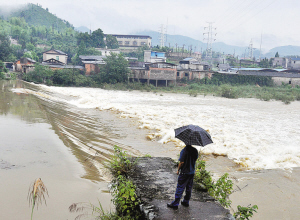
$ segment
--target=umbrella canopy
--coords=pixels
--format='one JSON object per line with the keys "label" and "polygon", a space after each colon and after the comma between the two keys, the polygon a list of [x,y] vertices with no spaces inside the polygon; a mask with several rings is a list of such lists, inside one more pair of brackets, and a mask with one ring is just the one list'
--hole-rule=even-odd
{"label": "umbrella canopy", "polygon": [[175,137],[179,139],[185,143],[187,145],[193,145],[204,146],[213,142],[210,135],[202,128],[198,126],[194,125],[189,125],[185,126],[175,129]]}

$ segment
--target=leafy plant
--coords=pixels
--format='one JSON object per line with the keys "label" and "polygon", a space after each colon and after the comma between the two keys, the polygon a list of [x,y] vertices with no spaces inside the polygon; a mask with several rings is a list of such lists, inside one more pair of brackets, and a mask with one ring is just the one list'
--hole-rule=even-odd
{"label": "leafy plant", "polygon": [[212,188],[209,192],[211,196],[212,196],[220,202],[222,206],[229,208],[231,204],[231,200],[229,200],[229,196],[232,192],[233,186],[233,182],[229,179],[228,175],[230,174],[226,173],[220,177],[215,184],[212,184]]}
{"label": "leafy plant", "polygon": [[119,175],[115,180],[112,186],[113,203],[115,204],[117,212],[119,216],[131,217],[134,219],[138,219],[139,215],[140,217],[140,212],[138,207],[139,203],[139,201],[135,191],[136,187],[132,182],[121,175]]}
{"label": "leafy plant", "polygon": [[45,196],[46,193],[49,197],[47,189],[43,182],[42,182],[41,178],[38,178],[31,184],[29,188],[28,195],[29,204],[32,206],[31,219],[33,218],[33,211],[35,206],[35,204],[38,209],[38,204],[42,204],[43,200],[47,206]]}
{"label": "leafy plant", "polygon": [[254,212],[257,212],[258,206],[256,205],[252,205],[254,206],[248,205],[247,207],[243,207],[239,205],[238,205],[237,209],[238,208],[237,212],[234,213],[234,218],[237,220],[249,220],[249,218],[253,216]]}
{"label": "leafy plant", "polygon": [[198,190],[202,190],[211,191],[213,188],[213,183],[212,178],[210,172],[206,170],[206,163],[205,161],[200,159],[201,160],[197,160],[196,167],[196,169],[194,179],[195,183],[198,183],[195,185]]}
{"label": "leafy plant", "polygon": [[114,177],[118,177],[119,175],[123,175],[127,177],[127,175],[132,169],[137,162],[136,158],[134,161],[133,159],[128,157],[126,153],[126,151],[121,151],[123,150],[119,147],[115,145],[114,148],[114,154],[111,159],[106,165],[105,164],[106,169],[107,167]]}

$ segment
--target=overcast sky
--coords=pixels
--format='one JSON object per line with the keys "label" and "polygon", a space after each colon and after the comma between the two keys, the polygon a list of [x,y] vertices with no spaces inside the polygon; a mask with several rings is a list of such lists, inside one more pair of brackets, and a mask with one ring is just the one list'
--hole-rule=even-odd
{"label": "overcast sky", "polygon": [[254,47],[259,48],[262,34],[262,48],[269,49],[278,46],[293,45],[300,46],[300,0],[49,0],[0,0],[1,6],[9,4],[14,5],[29,3],[38,3],[44,8],[48,8],[50,12],[63,19],[67,20],[76,27],[85,26],[94,30],[100,27],[107,34],[130,34],[135,31],[144,30],[149,30],[158,31],[161,25],[168,25],[167,32],[172,35],[177,34],[186,36],[203,41],[204,26],[208,26],[208,22],[214,22],[212,27],[216,28],[216,40],[231,45],[247,47],[253,38]]}

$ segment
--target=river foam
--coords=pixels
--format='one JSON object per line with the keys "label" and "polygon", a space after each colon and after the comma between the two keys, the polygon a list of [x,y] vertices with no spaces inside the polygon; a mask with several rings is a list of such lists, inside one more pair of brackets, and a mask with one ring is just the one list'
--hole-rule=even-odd
{"label": "river foam", "polygon": [[[300,120],[299,116],[300,102],[294,102],[289,105],[285,105],[281,102],[274,101],[268,102],[252,99],[228,99],[210,96],[205,96],[191,97],[186,94],[158,93],[130,91],[115,91],[92,88],[80,88],[50,87],[41,85],[39,93],[34,92],[33,95],[40,96],[44,99],[59,94],[59,101],[63,101],[81,108],[96,108],[100,110],[109,110],[119,114],[120,117],[127,118],[135,118],[138,122],[140,128],[149,129],[148,139],[165,143],[172,141],[177,146],[183,146],[182,142],[174,138],[174,128],[189,124],[195,124],[207,130],[211,135],[214,143],[201,148],[201,151],[206,154],[226,155],[237,163],[250,169],[262,169],[285,168],[300,167]],[[26,93],[30,93],[27,89]]]}

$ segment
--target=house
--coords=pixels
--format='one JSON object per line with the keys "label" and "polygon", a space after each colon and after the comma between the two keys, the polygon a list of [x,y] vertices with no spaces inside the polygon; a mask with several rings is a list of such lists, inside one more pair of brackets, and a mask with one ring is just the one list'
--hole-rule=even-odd
{"label": "house", "polygon": [[162,62],[150,63],[137,62],[135,66],[130,66],[131,72],[129,75],[129,79],[134,80],[136,80],[140,82],[147,82],[148,86],[151,83],[155,83],[155,86],[158,86],[159,84],[163,85],[168,86],[169,83],[172,82],[176,84],[176,65],[171,63]]}
{"label": "house", "polygon": [[68,55],[65,53],[59,50],[51,49],[52,50],[45,51],[43,54],[43,61],[48,61],[46,60],[54,59],[59,61],[63,63],[63,64],[67,64]]}
{"label": "house", "polygon": [[277,67],[287,68],[288,66],[288,59],[283,57],[273,57],[275,58],[271,58],[272,62],[272,67],[276,68]]}
{"label": "house", "polygon": [[[150,36],[142,35],[124,35],[110,34],[115,37],[116,37],[117,40],[120,48],[129,48],[136,49],[140,47],[145,46],[151,47],[151,42],[152,38]],[[104,40],[106,40],[106,36],[108,35],[104,35]]]}
{"label": "house", "polygon": [[43,61],[41,65],[46,66],[53,70],[62,69],[77,69],[82,70],[85,69],[81,66],[70,65],[66,65],[66,64],[60,61],[53,58],[50,58],[50,59]]}
{"label": "house", "polygon": [[209,65],[208,63],[198,61],[198,60],[194,58],[189,57],[184,59],[179,62],[179,66],[177,68],[177,79],[182,79],[186,78],[187,80],[200,79],[205,78],[203,77],[208,77]]}
{"label": "house", "polygon": [[290,58],[288,64],[288,68],[290,69],[294,69],[299,70],[300,68],[300,57],[293,57],[295,58]]}
{"label": "house", "polygon": [[218,64],[217,66],[219,70],[219,71],[223,71],[227,72],[232,68],[228,65],[230,64]]}
{"label": "house", "polygon": [[33,70],[35,66],[33,65],[37,62],[36,61],[30,58],[22,58],[18,60],[13,63],[14,67],[13,67],[15,71],[25,73],[27,73]]}
{"label": "house", "polygon": [[112,49],[100,48],[95,48],[95,50],[100,51],[103,57],[104,56],[108,56],[112,54],[110,53],[120,54],[120,50],[116,49]]}
{"label": "house", "polygon": [[166,62],[166,59],[165,52],[158,52],[149,50],[145,50],[144,53],[144,62],[153,63],[162,62]]}
{"label": "house", "polygon": [[105,64],[105,61],[102,59],[106,57],[107,56],[97,56],[91,55],[87,56],[81,55],[79,57],[84,65],[86,75],[90,75],[94,73],[99,73],[100,71],[99,65],[100,66]]}

